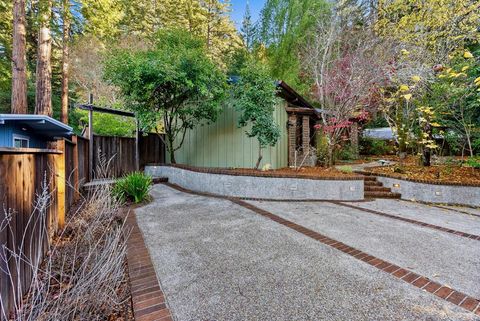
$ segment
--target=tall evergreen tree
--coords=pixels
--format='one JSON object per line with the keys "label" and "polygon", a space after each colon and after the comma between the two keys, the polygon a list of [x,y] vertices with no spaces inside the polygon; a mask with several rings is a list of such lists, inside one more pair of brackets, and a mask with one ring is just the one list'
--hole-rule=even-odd
{"label": "tall evergreen tree", "polygon": [[26,27],[25,0],[14,0],[13,9],[13,35],[12,58],[12,89],[11,112],[17,114],[25,114],[28,112],[27,97],[27,74],[26,51]]}
{"label": "tall evergreen tree", "polygon": [[255,31],[254,26],[252,20],[250,8],[249,1],[247,0],[244,16],[242,22],[241,32],[241,36],[242,36],[245,48],[249,51],[252,50],[254,41]]}
{"label": "tall evergreen tree", "polygon": [[68,104],[69,94],[68,96],[69,80],[68,76],[69,68],[69,51],[70,31],[71,21],[70,4],[70,0],[62,0],[63,12],[63,31],[62,54],[62,65],[61,72],[62,76],[61,91],[61,121],[66,124],[68,124]]}
{"label": "tall evergreen tree", "polygon": [[51,58],[52,46],[52,38],[50,29],[52,9],[52,0],[39,1],[39,18],[38,16],[39,24],[38,42],[37,53],[36,80],[35,111],[35,114],[42,114],[52,116],[52,86],[51,82],[52,76]]}

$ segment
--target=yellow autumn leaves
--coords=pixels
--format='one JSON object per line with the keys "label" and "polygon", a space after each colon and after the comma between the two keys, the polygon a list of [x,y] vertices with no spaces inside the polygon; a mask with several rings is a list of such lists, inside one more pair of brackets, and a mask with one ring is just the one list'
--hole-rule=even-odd
{"label": "yellow autumn leaves", "polygon": [[[401,93],[408,92],[410,90],[409,86],[405,84],[401,84],[399,88],[399,92],[403,92]],[[408,101],[412,98],[412,94],[409,93],[407,94],[402,95],[403,98],[407,101]]]}
{"label": "yellow autumn leaves", "polygon": [[[400,84],[398,92],[403,94],[402,95],[402,96],[407,102],[411,100],[413,96],[411,93],[407,93],[412,89],[406,84]],[[411,78],[414,83],[418,83],[421,81],[421,77],[417,75],[415,75],[411,77]]]}

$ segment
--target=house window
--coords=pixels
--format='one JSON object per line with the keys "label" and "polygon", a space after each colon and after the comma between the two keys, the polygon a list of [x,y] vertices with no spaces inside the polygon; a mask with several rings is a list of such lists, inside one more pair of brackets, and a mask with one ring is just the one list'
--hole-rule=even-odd
{"label": "house window", "polygon": [[15,135],[13,137],[13,147],[18,148],[28,148],[29,146],[29,139],[26,137]]}

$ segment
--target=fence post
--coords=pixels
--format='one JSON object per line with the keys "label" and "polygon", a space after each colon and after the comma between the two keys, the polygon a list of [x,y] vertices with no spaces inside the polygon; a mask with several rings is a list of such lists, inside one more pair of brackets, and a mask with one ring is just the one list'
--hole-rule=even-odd
{"label": "fence post", "polygon": [[58,228],[63,228],[65,224],[65,209],[66,197],[65,190],[66,186],[65,165],[65,151],[66,153],[65,144],[65,140],[57,140],[57,149],[63,152],[55,155],[56,170],[57,206]]}
{"label": "fence post", "polygon": [[[79,188],[80,188],[79,183],[79,165],[78,144],[78,139],[77,135],[73,135],[72,137],[72,141],[74,145],[73,148],[73,170],[74,168],[73,176],[74,196],[74,201],[78,201],[80,197]],[[70,173],[67,174],[71,175]]]}

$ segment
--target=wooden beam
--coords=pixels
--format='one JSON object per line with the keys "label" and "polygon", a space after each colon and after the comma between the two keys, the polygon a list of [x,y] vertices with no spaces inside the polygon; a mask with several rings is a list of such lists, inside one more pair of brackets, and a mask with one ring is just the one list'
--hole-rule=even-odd
{"label": "wooden beam", "polygon": [[78,108],[83,110],[112,114],[122,116],[131,117],[135,117],[135,114],[131,112],[109,108],[94,106],[93,101],[90,103],[85,105],[85,104],[78,105]]}
{"label": "wooden beam", "polygon": [[316,114],[315,110],[310,108],[294,107],[287,106],[285,109],[286,109],[287,113],[304,114],[312,115],[316,115]]}

